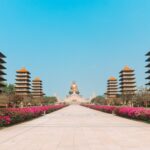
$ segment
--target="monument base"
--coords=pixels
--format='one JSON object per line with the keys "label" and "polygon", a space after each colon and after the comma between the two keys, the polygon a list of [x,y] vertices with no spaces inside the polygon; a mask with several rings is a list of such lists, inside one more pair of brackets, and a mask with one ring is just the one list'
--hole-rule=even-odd
{"label": "monument base", "polygon": [[72,94],[66,97],[66,99],[64,101],[65,103],[70,104],[76,104],[87,103],[88,101],[81,96],[77,94],[73,93],[75,94]]}

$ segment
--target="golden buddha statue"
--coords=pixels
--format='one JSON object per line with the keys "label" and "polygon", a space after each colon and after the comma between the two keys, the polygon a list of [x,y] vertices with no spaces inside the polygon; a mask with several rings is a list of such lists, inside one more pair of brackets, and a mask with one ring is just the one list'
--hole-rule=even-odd
{"label": "golden buddha statue", "polygon": [[79,94],[79,92],[77,84],[74,82],[73,82],[71,86],[69,94]]}

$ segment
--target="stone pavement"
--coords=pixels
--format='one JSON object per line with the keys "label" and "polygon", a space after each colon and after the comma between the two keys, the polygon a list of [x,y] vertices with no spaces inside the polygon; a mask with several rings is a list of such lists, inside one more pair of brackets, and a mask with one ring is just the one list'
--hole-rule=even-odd
{"label": "stone pavement", "polygon": [[113,115],[100,112],[80,106],[76,105],[72,105],[65,108],[45,116],[24,123],[0,130],[0,150],[150,150],[150,125],[145,123],[134,121],[127,119],[121,118]]}

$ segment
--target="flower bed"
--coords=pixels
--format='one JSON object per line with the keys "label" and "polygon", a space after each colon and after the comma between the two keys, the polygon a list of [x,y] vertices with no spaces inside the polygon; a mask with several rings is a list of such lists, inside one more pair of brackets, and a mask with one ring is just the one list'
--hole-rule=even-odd
{"label": "flower bed", "polygon": [[150,109],[148,109],[141,107],[124,107],[110,106],[104,105],[106,106],[98,105],[83,105],[83,106],[93,109],[108,113],[112,114],[113,112],[116,115],[127,118],[139,120],[150,122]]}
{"label": "flower bed", "polygon": [[28,120],[38,117],[44,114],[45,112],[46,114],[60,109],[66,106],[67,105],[50,105],[48,106],[39,106],[24,108],[14,108],[0,109],[0,127],[6,126],[14,124]]}
{"label": "flower bed", "polygon": [[115,110],[115,114],[119,116],[120,116],[133,119],[146,121],[150,122],[150,109],[143,108],[139,107],[121,107],[119,108],[118,108]]}
{"label": "flower bed", "polygon": [[108,113],[113,113],[113,111],[117,108],[114,106],[100,105],[82,105],[84,106],[92,109],[97,110]]}
{"label": "flower bed", "polygon": [[9,116],[0,116],[0,128],[2,126],[6,126],[10,124],[11,120]]}

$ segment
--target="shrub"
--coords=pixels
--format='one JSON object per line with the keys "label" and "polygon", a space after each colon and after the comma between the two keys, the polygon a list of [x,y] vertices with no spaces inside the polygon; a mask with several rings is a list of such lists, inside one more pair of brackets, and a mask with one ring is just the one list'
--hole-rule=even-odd
{"label": "shrub", "polygon": [[105,106],[99,105],[83,105],[83,106],[93,109],[108,113],[112,113],[110,114],[114,113],[116,115],[121,116],[127,118],[139,120],[150,122],[150,109],[147,109],[143,107],[126,107],[128,106],[124,107],[111,106],[103,105]]}
{"label": "shrub", "polygon": [[60,109],[66,106],[67,105],[51,105],[47,106],[39,106],[23,108],[14,108],[0,109],[0,126],[5,126],[14,124],[28,120],[38,117],[44,114],[45,113],[49,113]]}
{"label": "shrub", "polygon": [[116,106],[112,106],[102,105],[82,105],[88,107],[89,107],[89,108],[97,110],[108,113],[113,113],[113,112],[116,108]]}

